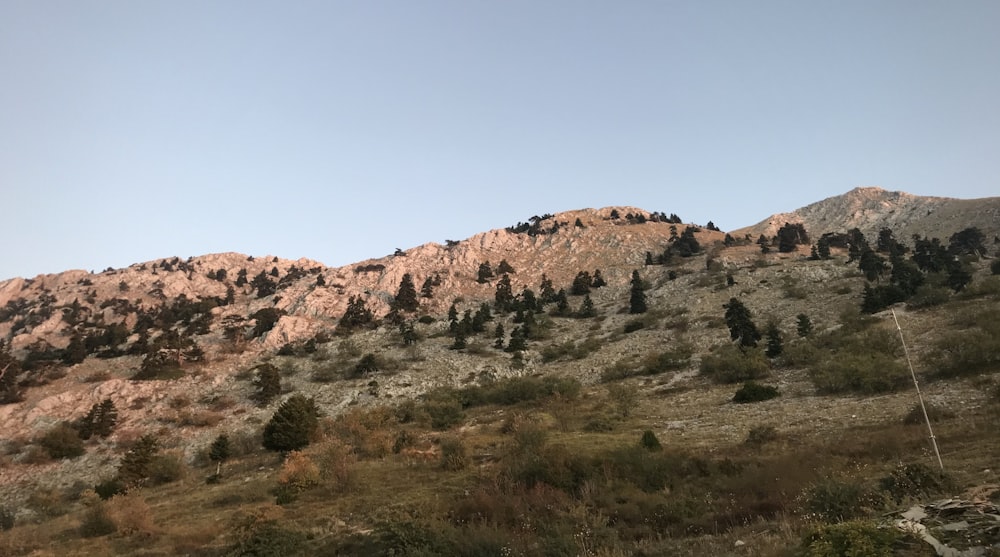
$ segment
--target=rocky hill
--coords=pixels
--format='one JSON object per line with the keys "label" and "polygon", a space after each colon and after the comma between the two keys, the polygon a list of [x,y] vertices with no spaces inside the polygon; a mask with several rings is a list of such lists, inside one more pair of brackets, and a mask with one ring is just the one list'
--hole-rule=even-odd
{"label": "rocky hill", "polygon": [[762,234],[773,237],[784,223],[802,223],[809,232],[817,236],[829,232],[845,232],[854,228],[860,229],[866,236],[874,238],[882,228],[890,228],[897,238],[909,239],[915,234],[945,240],[957,231],[970,227],[978,227],[991,240],[1000,235],[1000,197],[967,200],[942,197],[915,196],[901,191],[889,191],[876,187],[858,187],[846,193],[816,202],[789,213],[778,213],[754,225],[730,232],[735,236],[750,234],[755,238]]}
{"label": "rocky hill", "polygon": [[[443,245],[430,243],[336,269],[311,261],[230,253],[158,260],[96,273],[77,271],[0,282],[0,431],[0,495],[18,524],[46,524],[47,511],[38,498],[68,499],[67,508],[95,508],[81,490],[113,478],[144,435],[154,435],[182,469],[204,468],[213,439],[224,433],[240,444],[240,477],[253,496],[232,485],[206,488],[201,476],[184,482],[157,509],[176,522],[155,534],[162,553],[226,554],[227,533],[204,534],[209,553],[178,549],[187,513],[213,512],[218,504],[198,500],[203,493],[255,504],[280,467],[261,446],[261,428],[291,393],[308,395],[325,415],[323,459],[347,446],[370,481],[403,481],[395,488],[425,501],[424,469],[412,465],[453,437],[465,439],[479,470],[446,496],[465,502],[472,484],[498,482],[491,471],[517,461],[505,448],[520,427],[541,427],[582,456],[647,429],[667,445],[701,452],[676,470],[702,470],[671,487],[722,493],[707,508],[701,491],[657,524],[679,538],[775,518],[793,505],[824,460],[853,470],[865,448],[844,462],[843,440],[893,429],[913,404],[887,308],[898,310],[922,375],[939,378],[947,370],[997,371],[994,312],[1000,291],[995,271],[996,200],[950,200],[861,188],[729,234],[630,206],[584,209],[542,216]],[[311,526],[313,539],[331,542],[370,531],[389,515],[420,513],[359,491],[357,503],[339,502],[345,521]],[[861,228],[872,242],[810,257],[810,244],[764,248],[744,237],[773,236],[785,222],[802,223],[812,235]],[[752,426],[784,440],[776,455],[812,468],[788,472],[795,485],[776,487],[781,503],[760,494],[755,471],[786,465],[747,455],[744,440]],[[963,408],[973,420],[990,420],[992,382],[978,379],[938,383],[928,396],[938,407]],[[594,499],[559,516],[628,517],[609,507],[614,459],[604,462],[605,479],[590,478],[570,496]],[[105,437],[89,437],[78,455],[54,456],[100,403],[117,408],[116,427]],[[913,233],[941,238],[924,260],[873,252],[875,234],[886,226],[905,244]],[[734,380],[766,379],[783,397],[767,406],[732,404]],[[948,456],[971,477],[985,468],[978,434],[968,433]],[[742,306],[757,323],[760,347],[736,349],[730,312]],[[476,391],[513,383],[519,391],[477,413]],[[118,548],[64,545],[63,550],[127,555],[139,551],[128,533]],[[26,526],[23,545],[0,545],[0,553],[26,554],[43,546]],[[755,501],[732,501],[733,478],[745,478]],[[505,411],[543,383],[550,399]],[[261,399],[264,371],[280,376],[280,391]],[[340,322],[360,304],[371,318],[350,329]],[[417,295],[412,308],[397,306],[407,275]],[[645,505],[660,496],[671,506],[671,490],[662,486],[635,499]],[[957,423],[946,434],[972,430],[988,437],[997,429]],[[682,554],[696,546],[666,544],[660,536],[658,550]],[[314,512],[329,515],[329,497],[316,498]],[[723,484],[698,487],[717,467]],[[783,338],[790,348],[784,357],[771,351]],[[951,235],[978,226],[957,245]],[[399,425],[380,410],[397,407]],[[77,532],[77,521],[59,527]]]}

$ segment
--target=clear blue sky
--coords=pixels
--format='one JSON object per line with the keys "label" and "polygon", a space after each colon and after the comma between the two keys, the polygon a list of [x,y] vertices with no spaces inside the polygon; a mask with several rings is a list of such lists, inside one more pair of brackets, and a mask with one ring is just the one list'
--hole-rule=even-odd
{"label": "clear blue sky", "polygon": [[0,279],[79,268],[96,271],[162,257],[233,251],[346,264],[432,241],[457,240],[539,214],[586,207],[632,205],[731,230],[866,184],[918,194],[968,198],[1000,196],[1000,1],[681,1],[483,0],[427,1],[0,0]]}

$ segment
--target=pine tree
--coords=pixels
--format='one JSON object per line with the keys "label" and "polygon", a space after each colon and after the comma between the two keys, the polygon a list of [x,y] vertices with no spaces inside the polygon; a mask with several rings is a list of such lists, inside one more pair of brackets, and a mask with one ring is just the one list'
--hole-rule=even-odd
{"label": "pine tree", "polygon": [[638,270],[634,270],[632,274],[630,294],[630,299],[629,314],[637,314],[644,313],[648,310],[644,290],[644,286]]}
{"label": "pine tree", "polygon": [[281,392],[281,380],[279,371],[273,364],[266,363],[258,366],[253,383],[256,390],[251,397],[254,401],[261,405],[266,405]]}
{"label": "pine tree", "polygon": [[484,261],[486,262],[481,263],[478,269],[477,278],[477,282],[482,284],[487,283],[490,279],[494,277],[494,273],[490,264],[489,261]]}
{"label": "pine tree", "polygon": [[434,283],[433,279],[431,277],[427,277],[423,283],[421,289],[421,297],[429,299],[433,297]]}
{"label": "pine tree", "polygon": [[741,346],[746,347],[756,347],[761,336],[756,326],[752,320],[752,316],[748,308],[736,298],[731,298],[729,302],[723,306],[726,310],[725,315],[725,320],[731,334],[732,339],[738,341]]}
{"label": "pine tree", "polygon": [[396,295],[391,305],[391,308],[402,312],[414,312],[418,309],[419,303],[414,283],[411,274],[405,273],[402,278]]}
{"label": "pine tree", "polygon": [[495,339],[494,347],[498,349],[503,349],[504,345],[505,333],[502,323],[497,323],[494,334],[496,341]]}
{"label": "pine tree", "polygon": [[513,305],[514,299],[511,282],[509,275],[504,274],[497,283],[495,295],[495,306],[498,311],[503,312],[511,311]]}
{"label": "pine tree", "polygon": [[159,452],[159,443],[154,436],[147,434],[140,438],[136,445],[127,451],[120,462],[117,472],[117,478],[120,484],[127,487],[137,486],[150,477],[154,458]]}
{"label": "pine tree", "polygon": [[527,340],[521,327],[515,327],[511,332],[510,339],[507,347],[505,350],[508,352],[519,352],[527,349]]}
{"label": "pine tree", "polygon": [[580,271],[574,279],[571,286],[570,294],[580,296],[584,295],[590,292],[592,281],[590,274],[586,271]]}
{"label": "pine tree", "polygon": [[780,329],[774,321],[768,323],[766,330],[767,344],[765,355],[770,358],[777,358],[783,351],[783,343]]}
{"label": "pine tree", "polygon": [[338,324],[338,331],[345,332],[350,332],[356,329],[369,326],[374,323],[374,314],[366,305],[364,300],[359,296],[350,296],[347,309]]}
{"label": "pine tree", "polygon": [[217,437],[210,446],[208,456],[211,461],[220,463],[226,460],[230,457],[231,453],[230,441],[227,435],[223,433],[218,436]]}
{"label": "pine tree", "polygon": [[810,319],[806,314],[802,313],[797,315],[797,332],[798,336],[803,338],[808,337],[812,333],[813,327],[812,323]]}
{"label": "pine tree", "polygon": [[576,315],[578,317],[582,318],[586,318],[595,317],[597,314],[595,307],[588,293],[582,301],[581,306]]}
{"label": "pine tree", "polygon": [[511,274],[515,274],[516,272],[512,266],[508,263],[506,259],[502,259],[498,265],[495,271],[496,275]]}
{"label": "pine tree", "polygon": [[263,433],[263,445],[266,449],[285,452],[302,449],[310,443],[318,430],[320,413],[315,401],[300,394],[294,394],[281,404],[265,427]]}
{"label": "pine tree", "polygon": [[539,298],[542,305],[556,301],[556,293],[554,289],[552,281],[543,273],[541,280]]}
{"label": "pine tree", "polygon": [[594,271],[594,272],[591,284],[591,288],[600,288],[606,286],[607,284],[602,275],[599,269]]}

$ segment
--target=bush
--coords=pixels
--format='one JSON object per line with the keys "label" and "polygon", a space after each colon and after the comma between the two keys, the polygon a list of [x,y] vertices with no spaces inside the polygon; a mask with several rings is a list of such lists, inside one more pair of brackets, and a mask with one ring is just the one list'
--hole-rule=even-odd
{"label": "bush", "polygon": [[916,309],[930,307],[940,305],[949,301],[951,297],[951,290],[943,287],[939,287],[928,285],[921,285],[911,298],[907,300],[907,307]]}
{"label": "bush", "polygon": [[662,446],[655,434],[652,430],[645,430],[639,442],[640,446],[650,451],[658,451],[662,450]]}
{"label": "bush", "polygon": [[874,394],[894,391],[906,384],[909,376],[905,366],[893,357],[882,353],[873,352],[861,353],[842,353],[822,363],[811,371],[811,378],[818,392],[826,394],[849,393]]}
{"label": "bush", "polygon": [[[932,422],[937,422],[955,417],[955,412],[928,402],[925,405],[927,416]],[[924,411],[919,403],[914,405],[903,419],[904,425],[923,425],[925,422]]]}
{"label": "bush", "polygon": [[464,420],[464,416],[461,403],[457,400],[443,400],[432,400],[425,403],[423,409],[430,418],[430,424],[433,429],[440,430],[448,429],[460,423]]}
{"label": "bush", "polygon": [[4,505],[0,505],[0,531],[6,531],[11,529],[14,527],[16,519],[16,510],[8,507]]}
{"label": "bush", "polygon": [[912,464],[900,464],[888,475],[879,480],[879,488],[890,496],[897,504],[908,498],[943,494],[942,493],[952,486],[952,481],[944,474],[919,463]]}
{"label": "bush", "polygon": [[111,534],[117,532],[117,527],[115,523],[112,519],[107,506],[105,502],[93,502],[85,511],[79,528],[79,532],[82,537],[88,538],[99,537]]}
{"label": "bush", "polygon": [[320,477],[320,471],[318,466],[307,456],[299,451],[291,451],[286,457],[278,476],[277,483],[285,488],[297,493],[305,490],[318,484]]}
{"label": "bush", "polygon": [[750,429],[744,442],[745,444],[753,446],[760,446],[777,439],[778,435],[777,429],[771,425],[762,425],[760,426],[756,426]]}
{"label": "bush", "polygon": [[827,479],[812,486],[806,490],[803,503],[803,510],[816,519],[828,522],[841,522],[863,516],[873,508],[878,502],[877,497],[861,485],[832,479]]}
{"label": "bush", "polygon": [[73,458],[83,455],[85,451],[83,443],[76,430],[66,423],[60,423],[45,433],[44,435],[38,442],[48,453],[50,457],[54,459]]}
{"label": "bush", "polygon": [[753,381],[747,381],[734,395],[732,401],[735,403],[748,403],[769,400],[780,396],[778,389],[772,386],[760,384]]}
{"label": "bush", "polygon": [[462,439],[458,437],[447,437],[442,440],[440,445],[441,449],[441,467],[446,470],[455,471],[464,469],[468,463],[468,458],[465,445]]}
{"label": "bush", "polygon": [[869,521],[853,521],[837,524],[820,526],[806,535],[802,542],[802,554],[806,557],[840,557],[845,556],[890,557],[894,555],[893,546],[902,534],[891,528],[885,527],[881,528]]}
{"label": "bush", "polygon": [[159,454],[153,457],[150,463],[148,472],[150,481],[152,485],[160,485],[169,483],[183,479],[187,473],[187,467],[184,461],[182,454],[171,452],[164,454]]}
{"label": "bush", "polygon": [[731,344],[727,344],[720,347],[713,352],[704,356],[700,366],[700,373],[707,376],[720,383],[732,383],[757,379],[766,375],[770,368],[769,361],[759,349],[741,348]]}

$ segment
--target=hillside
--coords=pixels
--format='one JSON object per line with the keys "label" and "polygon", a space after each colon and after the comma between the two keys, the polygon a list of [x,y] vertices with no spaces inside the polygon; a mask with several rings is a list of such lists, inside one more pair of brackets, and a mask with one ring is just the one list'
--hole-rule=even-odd
{"label": "hillside", "polygon": [[754,225],[730,232],[734,237],[750,233],[755,238],[762,234],[772,237],[785,222],[803,224],[808,231],[816,233],[842,232],[858,227],[869,238],[876,238],[881,228],[891,228],[897,238],[910,239],[914,234],[945,239],[966,227],[977,227],[991,240],[1000,235],[1000,197],[968,200],[943,197],[916,196],[900,191],[889,191],[876,187],[858,187],[845,194],[821,200],[789,213],[778,213]]}
{"label": "hillside", "polygon": [[[0,427],[3,431],[0,516],[14,525],[0,542],[0,553],[28,555],[425,554],[695,554],[782,555],[811,538],[833,541],[847,518],[851,535],[879,544],[878,517],[946,496],[960,497],[991,514],[1000,396],[995,374],[1000,370],[999,285],[993,240],[995,201],[924,198],[862,188],[773,219],[729,235],[629,206],[549,214],[444,245],[426,244],[345,267],[231,253],[159,260],[96,273],[76,271],[0,282],[0,368],[19,372],[1,377]],[[289,456],[262,448],[264,426],[294,394],[309,396],[323,414],[302,453]],[[773,236],[785,222],[802,222],[812,237],[859,228],[867,235],[822,257],[810,257],[811,244],[763,250],[742,237]],[[941,477],[921,426],[904,423],[916,403],[890,307],[899,318],[935,421],[947,474]],[[126,482],[145,435],[160,448],[127,493],[103,503],[89,488]],[[118,415],[107,435],[77,439],[87,413],[108,400]],[[966,541],[932,531],[954,547],[996,544],[1000,538],[974,524]],[[921,540],[900,532],[885,539],[894,554],[925,555]],[[740,389],[775,388],[777,398],[743,405],[731,402]],[[745,308],[759,338],[733,336],[739,308]],[[340,321],[353,301],[372,313],[351,330]],[[882,227],[892,227],[899,245],[877,252],[875,236]],[[913,233],[941,239],[927,254],[909,241]],[[229,438],[228,458],[210,459],[221,434]],[[414,308],[400,303],[407,274],[415,290]],[[281,386],[262,397],[270,373]],[[133,521],[112,511],[132,508]]]}

